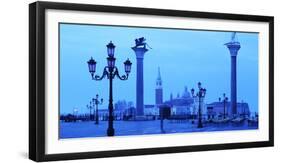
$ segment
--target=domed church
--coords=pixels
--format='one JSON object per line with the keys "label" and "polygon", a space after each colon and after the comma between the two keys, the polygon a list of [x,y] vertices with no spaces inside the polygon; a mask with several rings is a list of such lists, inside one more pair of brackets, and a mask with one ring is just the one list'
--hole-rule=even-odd
{"label": "domed church", "polygon": [[193,105],[194,101],[194,100],[191,96],[187,86],[185,86],[184,90],[181,96],[178,94],[176,98],[173,98],[173,94],[171,93],[169,101],[165,101],[164,104],[166,104],[170,106],[172,110],[171,109],[171,114],[174,115],[190,115],[191,113],[191,109]]}

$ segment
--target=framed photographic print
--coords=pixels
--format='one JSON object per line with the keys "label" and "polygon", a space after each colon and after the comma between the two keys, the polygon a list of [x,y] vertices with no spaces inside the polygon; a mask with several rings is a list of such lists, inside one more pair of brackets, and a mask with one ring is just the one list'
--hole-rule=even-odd
{"label": "framed photographic print", "polygon": [[47,2],[36,2],[29,5],[29,51],[30,55],[29,92],[29,158],[35,161],[46,161],[138,155],[228,149],[273,146],[273,43],[273,17],[265,16],[229,14],[127,7]]}

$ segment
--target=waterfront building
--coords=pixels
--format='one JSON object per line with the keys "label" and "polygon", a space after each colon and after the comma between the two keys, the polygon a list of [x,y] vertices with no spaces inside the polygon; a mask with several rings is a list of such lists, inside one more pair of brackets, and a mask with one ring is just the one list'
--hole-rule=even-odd
{"label": "waterfront building", "polygon": [[[207,118],[210,119],[218,119],[223,118],[224,112],[224,102],[222,101],[220,102],[214,102],[206,105],[207,111]],[[238,103],[236,104],[237,108],[237,115],[242,116],[249,117],[250,115],[250,111],[248,103],[242,102],[244,103]],[[231,102],[226,102],[225,105],[225,111],[226,117],[232,116],[231,112],[232,114]]]}

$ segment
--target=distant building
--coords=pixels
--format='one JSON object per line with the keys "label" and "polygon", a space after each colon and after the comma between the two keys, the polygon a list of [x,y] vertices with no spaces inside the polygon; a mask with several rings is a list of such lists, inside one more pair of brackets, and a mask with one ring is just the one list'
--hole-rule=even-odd
{"label": "distant building", "polygon": [[100,109],[98,112],[99,116],[99,120],[107,120],[108,116],[108,109]]}
{"label": "distant building", "polygon": [[124,100],[120,100],[118,101],[114,104],[115,108],[114,106],[114,111],[122,112],[128,108],[128,105],[126,101]]}
{"label": "distant building", "polygon": [[[218,118],[223,117],[224,113],[224,103],[223,101],[221,102],[214,102],[206,105],[207,111],[207,115],[208,119],[213,118]],[[249,116],[250,116],[250,111],[248,103],[244,103],[246,102],[242,103],[237,103],[237,115],[244,116],[242,115]],[[231,115],[231,102],[226,102],[225,105],[225,111],[226,117]]]}
{"label": "distant building", "polygon": [[133,107],[134,105],[134,103],[130,101],[122,100],[117,101],[114,105],[114,111],[118,111],[123,112],[129,108]]}
{"label": "distant building", "polygon": [[[144,113],[146,116],[158,116],[159,114],[159,107],[158,107],[155,105],[145,105],[144,108],[145,106]],[[160,106],[159,104],[158,106]]]}
{"label": "distant building", "polygon": [[[197,114],[197,112],[196,108],[199,108],[194,104],[198,103],[191,95],[189,91],[187,86],[185,86],[184,90],[182,94],[183,95],[177,94],[176,98],[174,98],[172,92],[170,95],[170,99],[167,101],[163,102],[163,85],[160,72],[160,68],[158,68],[158,74],[156,79],[155,94],[155,104],[148,104],[144,105],[144,115],[149,116],[159,116],[159,107],[163,105],[168,105],[171,109],[171,113],[172,117],[174,115],[178,116],[185,115]],[[201,105],[205,108],[204,104]]]}
{"label": "distant building", "polygon": [[175,97],[174,99],[172,94],[170,95],[170,99],[169,101],[165,101],[164,104],[169,105],[171,108],[171,115],[190,115],[192,113],[191,109],[194,103],[194,99],[191,96],[189,91],[188,90],[187,85],[184,90],[184,91],[180,97],[179,93],[176,98]]}
{"label": "distant building", "polygon": [[133,119],[136,115],[136,108],[134,107],[130,107],[128,108],[124,111],[122,116],[126,118],[125,119],[127,118],[127,121],[129,119]]}
{"label": "distant building", "polygon": [[169,105],[167,106],[171,107],[171,115],[190,115],[191,113],[191,108],[194,102],[194,101],[189,92],[187,87],[186,86],[181,96],[178,94],[176,98],[173,98],[173,94],[170,95],[170,100],[163,102],[163,85],[160,72],[160,68],[158,66],[158,74],[156,79],[155,96],[155,104],[153,105],[145,105],[144,108],[144,115],[150,116],[152,115],[159,116],[159,107],[163,105]]}

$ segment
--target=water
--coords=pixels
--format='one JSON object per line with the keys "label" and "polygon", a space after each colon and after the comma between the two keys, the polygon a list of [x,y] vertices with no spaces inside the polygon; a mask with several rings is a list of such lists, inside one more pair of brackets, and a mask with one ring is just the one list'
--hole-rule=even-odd
{"label": "water", "polygon": [[[240,123],[230,123],[232,122],[216,124],[212,123],[204,123],[202,128],[197,128],[197,123],[192,124],[191,121],[187,121],[177,122],[169,120],[164,120],[164,129],[165,133],[162,132],[160,128],[160,120],[156,120],[152,121],[114,121],[115,136],[136,135],[159,134],[185,133],[192,132],[205,132],[218,131],[241,130],[247,130],[258,129],[258,124],[252,125],[248,125],[247,121]],[[90,122],[71,122],[67,123],[63,122],[60,122],[60,139],[69,138],[73,138],[94,137],[102,137],[106,136],[107,131],[108,123],[107,121],[100,121],[97,126],[94,121]]]}

